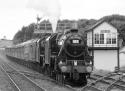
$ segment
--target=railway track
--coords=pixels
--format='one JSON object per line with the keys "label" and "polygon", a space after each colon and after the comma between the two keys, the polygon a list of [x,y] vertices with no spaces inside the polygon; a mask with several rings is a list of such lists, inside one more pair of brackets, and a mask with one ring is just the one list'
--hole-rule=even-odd
{"label": "railway track", "polygon": [[16,91],[47,91],[41,87],[30,79],[20,72],[13,68],[13,67],[6,63],[5,63],[1,65],[1,68],[11,81],[15,90]]}
{"label": "railway track", "polygon": [[112,91],[113,89],[117,89],[117,91],[125,91],[125,81],[123,81],[123,79],[125,76],[121,74],[114,73],[110,73],[104,76],[99,75],[95,74],[91,76],[89,80],[90,80],[89,84],[82,88],[81,91]]}
{"label": "railway track", "polygon": [[9,79],[11,83],[11,85],[14,90],[15,91],[22,91],[18,88],[17,83],[16,85],[12,78],[8,75],[2,66],[1,65],[1,69],[4,73]]}
{"label": "railway track", "polygon": [[[53,79],[52,79],[49,77],[45,75],[43,75],[43,74],[38,72],[34,70],[30,70],[32,69],[27,67],[28,66],[23,66],[15,62],[12,62],[12,61],[8,63],[11,67],[15,68],[18,72],[24,75],[28,78],[32,80],[34,82],[38,84],[39,86],[44,88],[45,89],[47,90],[45,91],[76,91],[76,88],[73,88],[69,86],[67,86],[64,84],[58,82]],[[56,90],[57,87],[58,90]]]}
{"label": "railway track", "polygon": [[[32,73],[27,71],[20,71],[20,73],[28,77],[29,78],[33,79],[37,79],[37,81],[39,80],[43,81],[44,80],[48,80],[46,81],[51,82],[57,85],[54,85],[54,87],[56,86],[55,90],[47,90],[48,91],[60,91],[60,90],[57,89],[59,88],[57,87],[61,87],[68,88],[66,91],[108,91],[112,91],[112,89],[118,89],[115,91],[125,91],[125,81],[124,83],[125,79],[125,76],[121,74],[114,73],[110,73],[104,76],[100,75],[94,74],[90,77],[88,81],[89,81],[87,86],[79,88],[72,87],[68,85],[62,84],[61,84],[57,82],[52,79],[48,78],[50,77],[43,76],[41,73],[41,75],[36,73]],[[64,91],[66,90],[61,90],[62,91]]]}
{"label": "railway track", "polygon": [[111,73],[108,74],[104,76],[100,75],[94,74],[89,78],[89,82],[87,86],[79,88],[72,87],[68,85],[62,84],[60,84],[54,80],[49,78],[50,77],[42,76],[44,75],[37,73],[39,74],[29,72],[27,71],[20,71],[21,74],[23,74],[29,78],[34,79],[40,80],[44,81],[42,80],[48,80],[46,81],[51,82],[55,84],[56,84],[57,88],[59,86],[66,88],[69,88],[66,90],[71,91],[111,91],[113,89],[117,89],[117,91],[125,91],[125,81],[123,81],[123,77],[125,80],[125,76],[121,74]]}
{"label": "railway track", "polygon": [[[36,79],[40,81],[41,79],[41,81],[46,80],[49,82],[53,82],[51,83],[55,84],[56,87],[66,88],[66,91],[79,91],[79,88],[75,87],[71,87],[70,85],[66,85],[55,80],[46,76],[42,76],[44,75],[38,73],[38,74],[31,73],[26,71],[21,71],[21,73],[28,77],[32,79]],[[61,91],[63,91],[62,89]]]}
{"label": "railway track", "polygon": [[[68,85],[66,85],[55,80],[49,77],[38,72],[36,72],[29,70],[24,70],[26,69],[22,67],[18,67],[14,66],[17,64],[8,64],[10,65],[19,70],[17,71],[24,75],[28,78],[32,80],[32,81],[36,83],[40,86],[45,88],[46,90],[47,91],[78,91],[76,89],[78,88],[74,88]],[[59,90],[56,90],[57,89]]]}

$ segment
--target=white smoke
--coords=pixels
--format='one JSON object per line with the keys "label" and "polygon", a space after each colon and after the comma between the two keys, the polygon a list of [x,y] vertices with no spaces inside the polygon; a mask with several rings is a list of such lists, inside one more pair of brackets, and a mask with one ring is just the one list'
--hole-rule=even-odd
{"label": "white smoke", "polygon": [[29,8],[31,8],[37,11],[40,11],[43,15],[43,17],[48,17],[52,25],[53,31],[55,34],[56,30],[57,22],[60,16],[60,11],[61,11],[60,7],[59,0],[29,0],[27,6]]}

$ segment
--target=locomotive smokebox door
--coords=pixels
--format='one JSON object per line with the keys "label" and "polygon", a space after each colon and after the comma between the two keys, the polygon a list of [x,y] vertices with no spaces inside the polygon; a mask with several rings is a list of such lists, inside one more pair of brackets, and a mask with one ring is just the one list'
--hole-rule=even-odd
{"label": "locomotive smokebox door", "polygon": [[45,64],[49,64],[50,62],[50,51],[51,53],[50,49],[50,45],[49,41],[50,37],[49,36],[46,40],[45,47]]}

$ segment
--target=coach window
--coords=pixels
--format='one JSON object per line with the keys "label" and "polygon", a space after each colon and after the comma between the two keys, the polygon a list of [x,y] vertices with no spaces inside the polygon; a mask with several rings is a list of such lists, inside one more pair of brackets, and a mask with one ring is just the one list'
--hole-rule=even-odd
{"label": "coach window", "polygon": [[112,44],[116,44],[116,33],[113,33],[112,36]]}
{"label": "coach window", "polygon": [[111,34],[109,33],[107,33],[107,37],[106,41],[108,42],[105,43],[110,44],[111,44]]}
{"label": "coach window", "polygon": [[99,44],[99,34],[95,34],[95,38],[94,36],[95,40],[95,44]]}
{"label": "coach window", "polygon": [[104,34],[100,34],[100,44],[104,44]]}

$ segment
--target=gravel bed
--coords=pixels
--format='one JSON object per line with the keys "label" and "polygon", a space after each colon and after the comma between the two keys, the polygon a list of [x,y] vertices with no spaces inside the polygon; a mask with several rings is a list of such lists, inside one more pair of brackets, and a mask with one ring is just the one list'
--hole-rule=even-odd
{"label": "gravel bed", "polygon": [[[36,78],[32,76],[28,76],[28,77],[38,84],[40,85],[38,86],[40,86],[47,90],[48,91],[74,91],[71,89],[67,88],[63,86],[61,86],[52,82],[53,81],[46,80],[46,79],[46,77],[41,74],[40,75],[44,77],[42,78],[45,78],[45,79],[39,79]],[[26,67],[13,62],[8,60],[8,59],[5,58],[7,57],[2,57],[4,61],[5,60],[6,61],[7,59],[7,62],[13,66],[15,68],[23,72],[21,73],[25,72],[24,71],[28,73],[28,72],[34,74],[39,74],[39,73],[30,69]],[[110,72],[106,71],[101,71],[103,70],[99,71],[101,70],[97,71],[99,70],[95,71],[92,73],[100,75],[104,75]],[[88,83],[92,82],[92,80],[88,79],[89,82]],[[118,77],[116,76],[114,77],[112,77],[116,79]],[[103,88],[103,86],[99,86],[102,88]],[[90,90],[85,90],[88,91],[92,91]],[[118,90],[116,91],[120,91],[122,90]]]}
{"label": "gravel bed", "polygon": [[[0,67],[0,91],[15,91],[10,80],[7,76]],[[0,59],[0,61],[1,61],[1,60]]]}
{"label": "gravel bed", "polygon": [[116,87],[118,86],[114,86],[109,90],[112,91],[125,91],[125,89],[121,88]]}
{"label": "gravel bed", "polygon": [[[47,77],[39,73],[25,67],[17,64],[18,65],[14,65],[14,63],[8,63],[14,66],[13,67],[21,71],[23,72],[21,73],[28,74],[28,73],[31,74],[26,77],[28,77],[33,81],[38,84],[39,84],[40,87],[42,87],[48,91],[74,91],[70,89],[65,87],[61,87],[60,85],[56,84],[51,81],[48,80],[51,80]],[[38,75],[42,77],[39,77],[42,79],[38,79]],[[37,77],[34,76],[37,75]]]}
{"label": "gravel bed", "polygon": [[83,91],[102,91],[94,87],[87,87],[83,89],[80,90]]}
{"label": "gravel bed", "polygon": [[64,86],[58,85],[52,82],[45,79],[46,80],[42,79],[36,79],[32,77],[28,77],[31,79],[35,82],[37,83],[48,91],[75,91]]}
{"label": "gravel bed", "polygon": [[21,91],[45,91],[43,90],[39,87],[35,85],[35,84],[28,80],[27,79],[27,78],[23,76],[23,75],[18,72],[17,73],[15,69],[13,69],[7,65],[4,65],[3,69],[4,67],[4,70],[6,70],[8,75],[12,78],[17,85]]}
{"label": "gravel bed", "polygon": [[108,84],[100,82],[97,82],[95,86],[98,88],[102,89],[103,90],[104,90],[110,85]]}
{"label": "gravel bed", "polygon": [[39,80],[41,79],[35,79],[35,77],[31,76],[32,77],[28,77],[36,83],[40,85],[38,86],[42,86],[41,87],[46,89],[48,91],[75,91],[73,90],[63,86],[61,86],[52,82],[53,81],[46,80],[46,77],[43,75],[35,71],[33,71],[33,70],[26,67],[22,65],[20,65],[7,59],[6,56],[3,55],[1,58],[1,54],[0,57],[3,61],[5,61],[11,65],[16,69],[23,73],[24,72],[33,74],[37,74],[43,76],[44,79]]}

